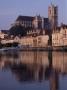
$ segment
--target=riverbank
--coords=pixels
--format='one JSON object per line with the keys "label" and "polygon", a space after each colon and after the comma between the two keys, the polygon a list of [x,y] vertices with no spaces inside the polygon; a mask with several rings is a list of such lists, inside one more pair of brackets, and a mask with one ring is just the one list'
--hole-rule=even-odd
{"label": "riverbank", "polygon": [[17,46],[13,46],[9,47],[6,47],[0,48],[0,51],[67,51],[67,46],[63,47],[64,46],[59,46],[51,47],[53,46],[45,47],[29,47]]}

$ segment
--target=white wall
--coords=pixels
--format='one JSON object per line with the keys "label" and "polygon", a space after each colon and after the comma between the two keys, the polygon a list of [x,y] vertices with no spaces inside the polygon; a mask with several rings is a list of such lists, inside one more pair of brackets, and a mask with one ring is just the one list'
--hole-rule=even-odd
{"label": "white wall", "polygon": [[67,44],[67,28],[63,28],[65,29],[61,28],[60,32],[56,32],[52,34],[52,46],[66,46]]}
{"label": "white wall", "polygon": [[35,37],[28,36],[30,37],[24,37],[20,39],[20,44],[22,45],[29,46],[27,45],[34,47],[46,47],[48,45],[48,41],[49,37],[46,35],[43,35]]}

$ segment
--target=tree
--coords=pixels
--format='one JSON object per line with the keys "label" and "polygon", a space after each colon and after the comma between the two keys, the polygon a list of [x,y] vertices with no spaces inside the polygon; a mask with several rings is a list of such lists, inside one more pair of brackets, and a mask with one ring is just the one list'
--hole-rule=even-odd
{"label": "tree", "polygon": [[26,34],[26,29],[20,25],[18,27],[17,25],[12,27],[11,27],[9,31],[9,35],[20,36],[18,35],[22,36],[25,36]]}

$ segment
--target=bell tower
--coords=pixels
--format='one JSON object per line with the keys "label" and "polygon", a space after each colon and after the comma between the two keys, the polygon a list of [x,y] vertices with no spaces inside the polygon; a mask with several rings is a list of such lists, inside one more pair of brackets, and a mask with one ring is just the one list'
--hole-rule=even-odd
{"label": "bell tower", "polygon": [[48,17],[51,28],[51,30],[55,29],[58,25],[58,7],[53,5],[52,3],[51,6],[48,7]]}

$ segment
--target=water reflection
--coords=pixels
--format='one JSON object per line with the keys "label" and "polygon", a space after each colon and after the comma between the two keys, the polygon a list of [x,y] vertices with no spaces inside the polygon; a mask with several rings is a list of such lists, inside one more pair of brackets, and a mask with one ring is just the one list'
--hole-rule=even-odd
{"label": "water reflection", "polygon": [[50,83],[50,90],[59,90],[59,78],[58,71],[57,70],[53,68],[53,58],[52,54],[54,54],[50,51],[49,53],[48,51],[48,56],[49,64],[48,69],[47,67],[45,74],[46,72],[46,77],[47,75]]}
{"label": "water reflection", "polygon": [[67,74],[67,53],[63,52],[53,52],[49,51],[51,52],[4,52],[0,53],[0,69],[1,71],[8,70],[6,71],[10,70],[12,74],[15,78],[15,79],[21,83],[24,82],[42,82],[46,80],[48,80],[49,84],[50,90],[59,90],[59,74],[63,74],[61,75]]}

